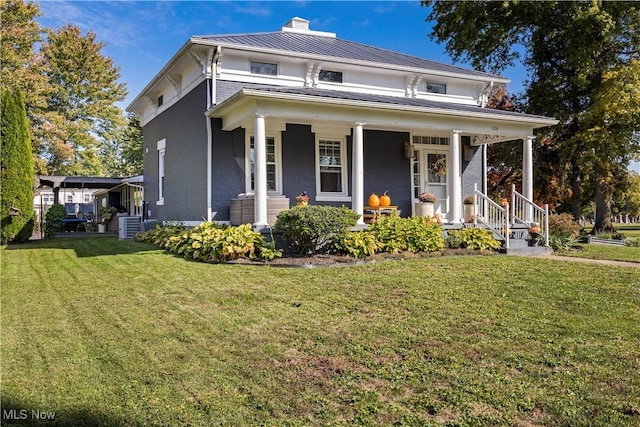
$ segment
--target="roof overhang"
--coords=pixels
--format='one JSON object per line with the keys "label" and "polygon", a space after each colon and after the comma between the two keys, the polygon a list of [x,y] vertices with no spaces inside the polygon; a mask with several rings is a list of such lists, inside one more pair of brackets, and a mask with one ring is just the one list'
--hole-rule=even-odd
{"label": "roof overhang", "polygon": [[41,175],[37,177],[41,186],[45,186],[53,188],[97,189],[101,189],[115,186],[122,182],[122,178],[91,177],[73,176],[45,176]]}
{"label": "roof overhang", "polygon": [[496,137],[477,138],[478,145],[512,139],[533,134],[534,129],[555,125],[559,121],[546,117],[506,112],[478,107],[472,111],[443,103],[424,105],[404,105],[399,98],[385,97],[378,97],[383,100],[375,101],[321,96],[298,93],[291,93],[245,88],[206,112],[207,116],[221,118],[223,129],[229,131],[239,127],[252,129],[255,116],[261,115],[271,119],[276,118],[295,123],[314,123],[319,122],[351,125],[356,122],[366,123],[367,129],[414,131],[434,131],[449,132],[453,129],[458,129],[472,135],[496,135]]}

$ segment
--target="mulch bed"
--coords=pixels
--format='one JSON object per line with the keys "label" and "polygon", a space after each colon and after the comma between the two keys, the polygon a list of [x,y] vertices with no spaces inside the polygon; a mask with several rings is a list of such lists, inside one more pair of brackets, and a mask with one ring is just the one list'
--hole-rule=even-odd
{"label": "mulch bed", "polygon": [[394,254],[388,253],[383,253],[362,259],[358,259],[350,256],[325,254],[305,255],[288,254],[270,261],[260,260],[254,260],[247,258],[242,258],[228,262],[230,264],[254,265],[280,267],[301,268],[334,267],[360,265],[375,262],[390,260],[404,260],[430,258],[444,256],[477,255],[496,255],[498,252],[490,251],[481,251],[465,249],[445,249],[444,251],[432,253],[419,253],[403,252]]}

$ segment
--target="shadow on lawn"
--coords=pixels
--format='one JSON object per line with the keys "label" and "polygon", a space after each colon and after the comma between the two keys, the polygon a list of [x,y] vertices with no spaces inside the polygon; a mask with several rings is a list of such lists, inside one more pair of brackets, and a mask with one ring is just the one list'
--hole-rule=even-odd
{"label": "shadow on lawn", "polygon": [[0,415],[0,424],[3,426],[60,426],[64,427],[69,426],[103,426],[112,427],[130,425],[137,425],[129,420],[123,420],[109,414],[99,413],[88,408],[84,409],[80,408],[60,410],[54,407],[31,407],[16,399],[3,393],[1,399],[1,405],[2,411]]}
{"label": "shadow on lawn", "polygon": [[118,240],[117,237],[102,237],[96,238],[89,237],[85,238],[65,238],[45,240],[32,240],[27,243],[8,245],[5,250],[23,250],[46,249],[71,249],[75,251],[77,257],[89,257],[109,255],[130,254],[152,251],[157,251],[158,248],[150,245],[130,240]]}

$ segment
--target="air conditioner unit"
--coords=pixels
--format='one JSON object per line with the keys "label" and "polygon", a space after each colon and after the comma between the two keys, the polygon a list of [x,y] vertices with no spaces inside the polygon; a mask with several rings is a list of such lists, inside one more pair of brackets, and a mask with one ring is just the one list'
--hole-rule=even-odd
{"label": "air conditioner unit", "polygon": [[118,218],[119,220],[119,240],[132,239],[136,233],[140,230],[141,216],[123,216]]}

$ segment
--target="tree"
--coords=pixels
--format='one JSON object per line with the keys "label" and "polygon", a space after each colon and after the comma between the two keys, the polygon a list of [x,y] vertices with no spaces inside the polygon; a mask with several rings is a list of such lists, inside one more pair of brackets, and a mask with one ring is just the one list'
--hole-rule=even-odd
{"label": "tree", "polygon": [[1,125],[0,129],[1,143],[0,167],[2,182],[2,190],[0,194],[0,211],[1,235],[0,239],[2,244],[23,242],[29,239],[32,233],[34,224],[33,191],[34,177],[32,159],[32,152],[25,106],[20,91],[12,92],[6,89],[1,93]]}
{"label": "tree", "polygon": [[[23,95],[27,113],[30,120],[30,134],[34,136],[39,134],[36,123],[45,122],[40,118],[46,109],[46,101],[49,88],[43,69],[44,65],[34,48],[42,40],[41,36],[42,30],[34,18],[40,15],[38,3],[15,0],[0,0],[0,55],[0,77],[3,87],[7,87],[19,89]],[[44,162],[39,161],[40,146],[33,146],[34,158],[37,171],[41,173],[45,172]]]}
{"label": "tree", "polygon": [[142,129],[139,118],[134,114],[127,115],[127,125],[117,130],[116,136],[107,143],[103,144],[101,155],[106,159],[110,159],[107,170],[111,171],[113,176],[131,176],[143,174]]}
{"label": "tree", "polygon": [[[596,98],[609,91],[608,97],[615,97],[620,87],[605,84],[607,73],[613,69],[630,65],[631,61],[640,56],[640,7],[637,3],[617,2],[439,2],[427,1],[422,4],[433,7],[427,19],[435,22],[431,36],[440,42],[444,42],[448,53],[455,59],[468,58],[474,66],[492,72],[498,72],[521,58],[527,67],[531,77],[524,95],[527,112],[553,116],[560,120],[559,125],[538,136],[547,141],[544,149],[571,183],[571,193],[574,216],[579,217],[586,186],[597,184],[596,199],[597,217],[605,221],[596,225],[596,231],[606,228],[611,216],[605,206],[610,198],[610,171],[613,166],[624,167],[636,146],[628,140],[615,139],[616,149],[612,156],[601,149],[603,141],[596,143],[592,130],[606,126],[605,118],[595,110],[589,115],[583,114],[591,110]],[[616,125],[634,131],[634,121],[620,122]],[[616,132],[616,138],[628,138],[629,131]],[[524,58],[520,51],[521,46],[525,48]]]}
{"label": "tree", "polygon": [[55,131],[50,133],[45,153],[50,173],[66,175],[98,175],[106,172],[102,166],[100,156],[100,142],[109,138],[112,131],[125,123],[121,110],[114,103],[124,99],[126,92],[124,85],[118,82],[119,68],[113,64],[113,60],[100,54],[105,43],[97,42],[95,33],[89,31],[86,36],[81,34],[79,29],[70,24],[57,31],[48,31],[47,41],[42,45],[41,54],[46,65],[45,74],[53,90],[48,102],[48,109],[54,114],[49,117],[48,123]]}

